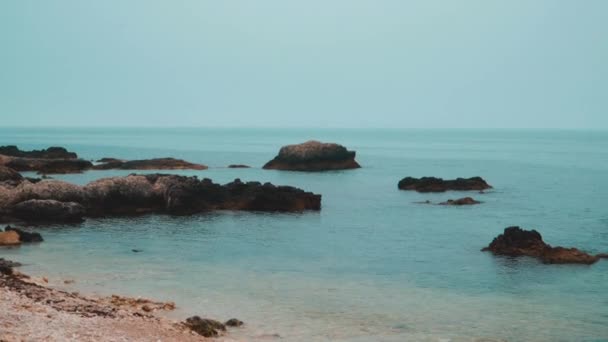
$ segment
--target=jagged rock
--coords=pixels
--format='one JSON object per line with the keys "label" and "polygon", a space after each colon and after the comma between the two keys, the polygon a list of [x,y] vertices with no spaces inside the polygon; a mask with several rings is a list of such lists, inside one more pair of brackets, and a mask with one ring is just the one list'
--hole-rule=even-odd
{"label": "jagged rock", "polygon": [[10,231],[6,232],[0,232],[0,246],[11,246],[18,245],[21,243],[19,238],[19,234],[17,232],[13,231]]}
{"label": "jagged rock", "polygon": [[439,203],[441,205],[451,205],[455,206],[468,205],[473,205],[481,203],[482,202],[477,201],[470,197],[465,197],[460,199],[452,200],[454,199],[449,199],[445,202]]}
{"label": "jagged rock", "polygon": [[25,231],[21,229],[12,227],[8,225],[5,229],[5,232],[12,231],[16,232],[19,236],[19,238],[20,242],[24,243],[28,243],[43,242],[43,238],[42,237],[39,233],[35,232],[31,232]]}
{"label": "jagged rock", "polygon": [[480,177],[464,178],[458,178],[454,180],[444,180],[440,178],[432,177],[425,177],[419,178],[407,177],[398,182],[398,188],[401,190],[413,190],[419,192],[444,192],[450,190],[462,191],[477,190],[483,190],[492,188],[487,182]]}
{"label": "jagged rock", "polygon": [[516,257],[519,256],[526,256],[538,258],[544,263],[553,264],[563,264],[567,263],[584,264],[592,264],[599,260],[598,256],[590,255],[575,248],[553,247],[544,242],[540,233],[535,230],[528,231],[517,227],[509,227],[504,229],[504,233],[495,238],[488,247],[483,248],[482,251],[489,251],[497,255],[503,255]]}
{"label": "jagged rock", "polygon": [[232,327],[239,327],[243,325],[244,323],[241,321],[235,318],[234,318],[227,320],[224,324],[225,326]]}
{"label": "jagged rock", "polygon": [[54,200],[37,200],[29,200],[16,204],[13,209],[13,215],[17,218],[29,222],[78,222],[82,221],[85,214],[85,209],[81,204],[73,202],[62,202]]}
{"label": "jagged rock", "polygon": [[48,159],[77,159],[78,157],[76,153],[67,151],[64,147],[50,147],[46,149],[39,150],[25,151],[20,150],[17,146],[11,145],[9,146],[0,146],[0,154],[3,155],[15,157],[29,158]]}
{"label": "jagged rock", "polygon": [[225,325],[218,321],[210,319],[204,319],[197,316],[193,316],[185,320],[184,325],[200,335],[207,337],[214,337],[219,336],[220,332],[226,331]]}
{"label": "jagged rock", "polygon": [[180,159],[170,158],[160,158],[140,160],[125,161],[113,158],[104,158],[105,161],[102,164],[96,165],[92,168],[99,170],[115,169],[132,170],[177,170],[181,169],[204,170],[208,168],[206,165],[191,163]]}
{"label": "jagged rock", "polygon": [[281,148],[278,155],[272,160],[265,164],[263,168],[268,169],[299,171],[316,171],[337,170],[361,168],[355,160],[356,152],[347,150],[344,146],[333,143],[322,143],[318,141],[309,141],[304,143],[295,145],[288,145]]}

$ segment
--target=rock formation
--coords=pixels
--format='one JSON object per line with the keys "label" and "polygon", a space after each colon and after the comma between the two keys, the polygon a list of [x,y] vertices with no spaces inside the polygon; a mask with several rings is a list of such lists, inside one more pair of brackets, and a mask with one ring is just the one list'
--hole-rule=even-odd
{"label": "rock formation", "polygon": [[401,180],[398,184],[398,188],[401,190],[411,190],[419,192],[444,192],[450,190],[463,191],[478,190],[478,191],[492,188],[485,180],[480,177],[464,178],[458,178],[454,180],[444,180],[440,178],[432,177],[424,177],[420,178],[406,177]]}
{"label": "rock formation", "polygon": [[463,197],[465,198],[460,198],[455,200],[451,199],[448,199],[447,201],[439,203],[441,205],[461,206],[462,205],[473,205],[481,203],[482,202],[477,201],[470,197]]}
{"label": "rock formation", "polygon": [[275,158],[264,165],[263,169],[271,169],[297,171],[315,171],[338,170],[359,168],[360,166],[355,160],[356,151],[349,151],[343,146],[332,143],[323,143],[316,141],[309,141],[304,143],[295,145],[288,145],[281,148],[278,155]]}
{"label": "rock formation", "polygon": [[126,161],[113,158],[101,158],[102,163],[94,166],[93,169],[100,170],[114,169],[131,170],[176,170],[180,169],[203,170],[207,169],[208,167],[204,165],[191,163],[180,159],[170,158],[160,158],[141,160],[136,160]]}
{"label": "rock formation", "polygon": [[544,242],[540,233],[535,230],[524,230],[519,227],[509,227],[504,229],[504,233],[495,238],[488,246],[482,249],[482,251],[489,251],[496,255],[503,255],[516,257],[519,256],[526,256],[538,258],[544,263],[551,264],[564,264],[568,263],[583,264],[592,264],[601,259],[597,256],[591,255],[574,248],[552,247]]}

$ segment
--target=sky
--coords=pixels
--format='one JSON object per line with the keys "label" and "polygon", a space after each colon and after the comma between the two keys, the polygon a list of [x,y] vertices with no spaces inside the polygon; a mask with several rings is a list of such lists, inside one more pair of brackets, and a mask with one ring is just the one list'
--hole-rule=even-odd
{"label": "sky", "polygon": [[513,128],[608,129],[608,0],[466,0],[460,1],[408,0],[239,0],[221,1],[187,0],[174,1],[128,0],[83,1],[79,0],[8,0],[0,2],[0,126],[132,126],[424,128]]}

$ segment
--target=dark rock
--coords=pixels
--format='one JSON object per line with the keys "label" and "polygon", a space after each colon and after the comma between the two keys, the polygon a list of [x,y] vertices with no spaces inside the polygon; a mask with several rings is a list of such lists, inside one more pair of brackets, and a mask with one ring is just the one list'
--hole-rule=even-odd
{"label": "dark rock", "polygon": [[107,160],[102,164],[96,165],[92,168],[99,170],[115,169],[132,170],[176,170],[180,169],[203,170],[207,169],[208,167],[204,165],[191,163],[180,159],[170,158],[160,158],[141,160],[124,161],[112,158],[105,158],[101,160]]}
{"label": "dark rock", "polygon": [[22,264],[20,263],[9,260],[2,258],[0,258],[0,274],[5,274],[9,275],[13,274],[13,268],[22,266]]}
{"label": "dark rock", "polygon": [[25,231],[21,229],[12,227],[8,225],[5,229],[5,232],[11,231],[15,231],[19,236],[19,240],[23,243],[29,243],[42,242],[44,241],[42,237],[39,233],[35,232],[31,232]]}
{"label": "dark rock", "polygon": [[96,161],[96,162],[101,163],[121,162],[124,162],[124,160],[119,159],[115,158],[105,157]]}
{"label": "dark rock", "polygon": [[599,254],[595,255],[599,258],[608,258],[608,253],[601,253]]}
{"label": "dark rock", "polygon": [[220,332],[226,331],[225,325],[218,321],[210,319],[204,319],[197,316],[193,316],[185,320],[184,325],[186,326],[195,332],[205,337],[214,337],[219,336]]}
{"label": "dark rock", "polygon": [[250,166],[242,164],[232,164],[227,167],[229,168],[250,168]]}
{"label": "dark rock", "polygon": [[28,158],[12,157],[5,161],[4,165],[18,171],[24,172],[25,171],[36,171],[42,174],[52,174],[75,173],[81,172],[90,169],[92,166],[92,162],[80,159],[40,159]]}
{"label": "dark rock", "polygon": [[309,141],[304,143],[295,145],[288,145],[281,148],[278,155],[275,158],[264,165],[263,169],[271,169],[297,171],[315,171],[338,170],[360,168],[360,166],[355,160],[356,151],[349,151],[343,146],[332,143],[323,143],[316,141]]}
{"label": "dark rock", "polygon": [[78,157],[76,153],[72,152],[68,152],[65,148],[61,147],[50,147],[46,149],[40,150],[24,151],[20,150],[17,146],[12,145],[10,146],[0,146],[0,154],[13,157],[31,158],[44,159],[77,159]]}
{"label": "dark rock", "polygon": [[503,255],[515,257],[520,256],[526,256],[538,258],[544,263],[553,264],[563,264],[567,263],[584,264],[592,264],[599,260],[599,257],[587,254],[575,248],[553,247],[544,242],[540,233],[535,230],[528,231],[517,227],[509,227],[504,230],[504,233],[495,238],[488,247],[486,247],[481,251],[489,251],[496,255]]}
{"label": "dark rock", "polygon": [[13,169],[5,166],[0,165],[0,182],[7,181],[21,181],[23,178],[20,173]]}
{"label": "dark rock", "polygon": [[440,203],[440,205],[451,205],[455,206],[468,205],[473,205],[481,203],[482,202],[477,201],[470,197],[465,197],[463,198],[457,199],[455,200],[449,199],[445,202]]}
{"label": "dark rock", "polygon": [[232,318],[225,322],[224,325],[230,327],[239,327],[243,325],[244,323],[241,321],[235,318]]}
{"label": "dark rock", "polygon": [[462,191],[477,190],[482,190],[492,188],[487,182],[480,177],[474,177],[466,179],[464,178],[458,178],[454,180],[444,180],[440,178],[430,177],[415,178],[411,177],[407,177],[398,182],[398,188],[401,190],[413,190],[419,192],[444,192],[450,190]]}
{"label": "dark rock", "polygon": [[137,253],[142,252],[142,250],[138,249],[132,249],[132,252]]}
{"label": "dark rock", "polygon": [[81,222],[85,213],[85,209],[81,204],[73,202],[62,202],[55,200],[43,200],[33,199],[17,203],[13,209],[13,214],[15,217],[28,222]]}

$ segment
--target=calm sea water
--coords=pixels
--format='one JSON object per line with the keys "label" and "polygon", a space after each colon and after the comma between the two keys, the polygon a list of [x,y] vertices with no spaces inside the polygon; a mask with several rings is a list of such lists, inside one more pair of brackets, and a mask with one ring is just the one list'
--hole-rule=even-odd
{"label": "calm sea water", "polygon": [[[608,132],[531,131],[206,129],[0,129],[0,144],[15,144],[28,149],[60,144],[90,160],[106,156],[129,159],[171,156],[209,165],[210,170],[177,172],[225,183],[237,178],[297,186],[323,195],[322,211],[297,214],[272,214],[221,212],[190,217],[146,216],[133,219],[89,220],[80,225],[40,227],[45,243],[0,251],[0,256],[27,263],[24,272],[48,276],[56,285],[66,279],[77,279],[69,289],[102,294],[116,293],[175,301],[180,309],[170,315],[180,319],[192,314],[226,319],[234,316],[246,321],[247,327],[233,331],[231,338],[242,340],[272,340],[275,333],[287,341],[608,341],[608,260],[591,265],[544,265],[532,259],[496,257],[479,251],[507,226],[516,225],[539,230],[549,244],[579,247],[591,252],[608,252]],[[327,173],[304,173],[261,170],[261,166],[285,144],[302,142],[311,138],[341,143],[356,151],[362,169]],[[483,177],[496,188],[485,194],[471,194],[484,204],[468,207],[449,207],[415,204],[424,200],[439,201],[461,197],[465,193],[421,194],[396,190],[398,180],[406,176],[468,177],[478,175]],[[55,178],[83,184],[100,177],[129,174],[121,171],[98,171]],[[226,169],[232,162],[252,165],[252,169]]]}

